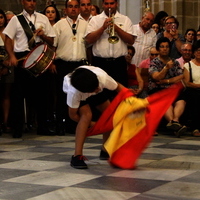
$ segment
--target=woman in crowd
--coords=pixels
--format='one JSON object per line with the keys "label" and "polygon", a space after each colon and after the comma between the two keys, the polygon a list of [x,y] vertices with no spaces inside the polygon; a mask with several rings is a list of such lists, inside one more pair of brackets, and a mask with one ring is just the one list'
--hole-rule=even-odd
{"label": "woman in crowd", "polygon": [[196,40],[196,30],[192,29],[187,29],[184,35],[185,39],[185,43],[188,43],[193,44]]}
{"label": "woman in crowd", "polygon": [[157,35],[160,31],[160,27],[158,23],[154,22],[152,25],[152,29],[156,32]]}
{"label": "woman in crowd", "polygon": [[199,118],[200,108],[200,64],[200,40],[198,40],[194,43],[193,47],[194,59],[184,65],[185,70],[184,71],[184,81],[187,88],[185,92],[186,99],[187,105],[188,106],[191,113],[191,118],[192,122],[191,123],[192,135],[198,137],[200,137],[200,122]]}
{"label": "woman in crowd", "polygon": [[100,10],[98,6],[96,5],[92,5],[91,11],[91,15],[94,16],[100,14]]}
{"label": "woman in crowd", "polygon": [[155,16],[154,23],[158,24],[160,29],[160,32],[163,32],[164,30],[165,22],[164,24],[165,18],[169,15],[164,11],[159,11]]}
{"label": "woman in crowd", "polygon": [[[55,127],[54,128],[55,112],[56,97],[55,76],[55,65],[52,63],[49,69],[45,74],[43,77],[44,80],[45,78],[48,83],[48,88],[47,88],[49,100],[48,103],[48,111],[47,116],[48,114],[48,120],[49,128],[53,130]],[[60,20],[60,15],[58,9],[54,6],[56,5],[49,5],[44,9],[43,14],[46,15],[49,20],[50,24],[53,26],[54,24]]]}
{"label": "woman in crowd", "polygon": [[195,39],[200,40],[200,29],[199,29],[195,32],[197,33],[196,36],[197,38]]}
{"label": "woman in crowd", "polygon": [[14,81],[14,71],[13,67],[8,68],[2,63],[5,63],[6,56],[6,52],[4,46],[5,39],[5,35],[2,33],[7,24],[7,19],[5,14],[3,10],[0,9],[0,94],[1,108],[0,108],[2,112],[1,113],[1,118],[2,128],[3,132],[10,132],[10,128],[8,124],[8,120],[10,112],[10,101],[11,91],[12,85]]}
{"label": "woman in crowd", "polygon": [[167,37],[170,41],[171,46],[170,57],[176,59],[180,57],[181,57],[181,47],[184,42],[184,37],[180,34],[179,34],[178,30],[179,24],[178,20],[173,16],[169,16],[165,18],[165,31],[158,34],[158,39],[162,37]]}
{"label": "woman in crowd", "polygon": [[[151,94],[161,90],[170,86],[174,83],[181,81],[183,78],[183,70],[180,66],[180,64],[176,60],[169,58],[170,48],[171,45],[169,39],[165,37],[163,37],[159,39],[158,40],[156,44],[156,48],[159,53],[158,57],[155,58],[151,61],[149,71],[150,76],[149,83],[148,88],[149,86],[149,94]],[[169,129],[175,131],[175,135],[179,137],[182,134],[187,130],[186,126],[182,126],[179,122],[179,119],[183,112],[185,107],[185,103],[184,99],[181,94],[176,100],[173,105],[171,105],[165,114],[165,117],[168,122],[167,127]]]}
{"label": "woman in crowd", "polygon": [[43,14],[47,16],[52,26],[58,21],[60,20],[60,15],[58,10],[54,5],[50,5],[48,6],[44,9]]}

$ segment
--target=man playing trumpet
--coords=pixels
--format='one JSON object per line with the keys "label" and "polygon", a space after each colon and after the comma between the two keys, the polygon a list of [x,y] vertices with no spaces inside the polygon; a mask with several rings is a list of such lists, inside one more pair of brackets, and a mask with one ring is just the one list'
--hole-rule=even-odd
{"label": "man playing trumpet", "polygon": [[[93,44],[92,52],[94,56],[93,60],[92,65],[97,66],[101,68],[105,71],[113,78],[118,82],[127,87],[127,66],[125,56],[127,53],[127,43],[132,45],[134,43],[135,37],[132,33],[132,22],[128,17],[121,14],[117,11],[118,5],[118,0],[102,0],[103,6],[103,12],[99,15],[93,17],[90,21],[87,28],[86,35],[85,39],[87,44]],[[108,41],[108,38],[110,38],[114,36],[114,40]]]}

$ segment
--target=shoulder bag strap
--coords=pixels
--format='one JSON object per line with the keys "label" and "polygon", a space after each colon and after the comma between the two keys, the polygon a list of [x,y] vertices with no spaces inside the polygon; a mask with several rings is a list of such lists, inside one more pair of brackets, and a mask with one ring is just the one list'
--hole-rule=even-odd
{"label": "shoulder bag strap", "polygon": [[190,79],[190,82],[193,82],[192,75],[192,71],[191,64],[192,63],[188,62],[189,66]]}
{"label": "shoulder bag strap", "polygon": [[[33,36],[33,32],[31,31],[30,27],[27,22],[23,15],[21,14],[17,16],[20,23],[23,28],[26,35],[28,39],[28,43],[30,41]],[[29,48],[31,49],[32,48],[29,44]]]}

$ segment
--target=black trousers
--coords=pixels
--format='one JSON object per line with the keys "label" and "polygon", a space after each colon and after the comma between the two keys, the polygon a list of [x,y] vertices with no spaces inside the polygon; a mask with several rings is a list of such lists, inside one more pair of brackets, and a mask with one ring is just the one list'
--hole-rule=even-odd
{"label": "black trousers", "polygon": [[[47,107],[48,97],[47,93],[48,83],[45,77],[45,73],[37,77],[33,76],[28,70],[22,67],[23,63],[19,62],[18,66],[14,68],[14,75],[15,81],[14,79],[13,100],[13,118],[14,116],[13,123],[14,131],[18,132],[16,133],[21,133],[23,129],[25,113],[24,110],[24,99],[26,99],[27,104],[29,104],[35,111],[37,119],[37,123],[38,127],[45,128],[46,128],[47,124]],[[29,52],[20,52],[22,53],[17,53],[16,56],[18,59],[24,57]]]}
{"label": "black trousers", "polygon": [[64,78],[67,74],[71,72],[78,67],[84,65],[85,63],[84,61],[76,62],[70,62],[59,59],[57,60],[55,60],[54,63],[56,66],[57,73],[56,76],[56,118],[57,124],[62,124],[64,119],[67,125],[68,124],[73,126],[75,126],[71,124],[73,123],[70,119],[68,113],[68,107],[66,103],[67,96],[63,91],[63,82]]}
{"label": "black trousers", "polygon": [[120,83],[126,87],[128,86],[128,79],[127,68],[127,64],[124,56],[120,56],[122,57],[114,58],[108,58],[94,57],[93,60],[93,65],[98,67],[102,69],[116,81]]}

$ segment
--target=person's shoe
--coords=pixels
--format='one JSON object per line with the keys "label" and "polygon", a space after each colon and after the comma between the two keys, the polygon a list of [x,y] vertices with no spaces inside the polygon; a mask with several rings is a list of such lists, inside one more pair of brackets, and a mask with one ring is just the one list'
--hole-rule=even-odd
{"label": "person's shoe", "polygon": [[200,131],[197,129],[196,129],[192,132],[192,136],[196,137],[200,137]]}
{"label": "person's shoe", "polygon": [[182,126],[180,123],[172,120],[172,121],[169,122],[166,126],[167,128],[171,130],[178,131]]}
{"label": "person's shoe", "polygon": [[87,158],[82,155],[78,155],[76,156],[72,156],[70,164],[71,166],[77,169],[87,169],[88,167],[86,163],[83,161],[88,159],[85,159]]}
{"label": "person's shoe", "polygon": [[55,132],[45,127],[38,127],[37,131],[37,135],[51,136],[55,136]]}
{"label": "person's shoe", "polygon": [[5,133],[11,133],[11,129],[8,125],[3,123],[2,126],[2,131]]}
{"label": "person's shoe", "polygon": [[182,126],[179,130],[175,132],[175,134],[178,138],[179,137],[184,134],[187,130],[187,127],[186,126]]}
{"label": "person's shoe", "polygon": [[109,154],[105,151],[101,150],[100,153],[99,159],[102,160],[108,160],[109,158]]}

